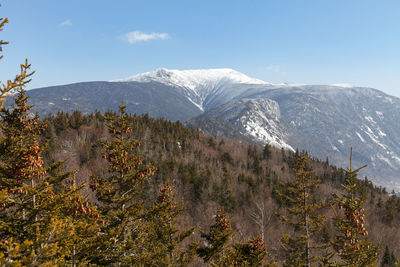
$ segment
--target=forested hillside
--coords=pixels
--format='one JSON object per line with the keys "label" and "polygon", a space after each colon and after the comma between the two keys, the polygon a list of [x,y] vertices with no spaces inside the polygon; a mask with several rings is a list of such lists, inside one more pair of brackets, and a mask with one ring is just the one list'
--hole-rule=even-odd
{"label": "forested hillside", "polygon": [[[222,209],[232,221],[233,235],[231,242],[244,242],[258,236],[263,236],[268,253],[267,261],[273,260],[278,264],[284,262],[286,254],[281,238],[283,234],[294,232],[291,226],[282,223],[277,214],[287,214],[285,199],[277,192],[284,192],[283,182],[292,181],[295,176],[294,169],[299,158],[308,153],[293,153],[269,146],[261,147],[238,141],[215,138],[198,131],[186,129],[178,122],[174,123],[163,119],[154,119],[147,116],[128,116],[127,121],[132,130],[132,137],[141,141],[137,151],[142,155],[144,165],[152,165],[155,171],[143,184],[147,201],[151,202],[155,199],[159,188],[164,184],[170,182],[177,190],[178,199],[183,199],[183,212],[179,219],[179,227],[185,229],[195,226],[194,234],[187,240],[201,242],[200,231],[206,232],[213,220],[218,209]],[[78,110],[72,114],[61,113],[45,118],[47,127],[42,136],[43,141],[48,140],[48,148],[45,153],[45,161],[49,164],[55,161],[64,160],[68,170],[76,172],[76,183],[84,185],[80,192],[94,205],[101,205],[96,196],[96,192],[88,186],[92,175],[106,176],[108,172],[107,160],[102,157],[105,151],[102,145],[105,141],[112,141],[112,133],[108,132],[106,117],[118,115],[110,112],[105,115],[98,113],[84,116]],[[399,199],[386,193],[384,189],[376,188],[365,178],[359,181],[363,186],[359,194],[365,196],[366,227],[374,244],[380,244],[379,263],[387,245],[390,253],[398,256],[399,241],[400,203]],[[329,165],[328,159],[322,162],[310,159],[307,164],[314,172],[312,177],[320,179],[321,183],[312,192],[312,199],[322,203],[331,201],[337,196],[342,194],[347,172]],[[327,216],[326,226],[313,236],[313,241],[333,241],[338,231],[335,226],[335,213],[336,205],[327,205],[318,212]],[[202,265],[202,260],[195,258],[194,263]],[[317,255],[322,255],[320,250]]]}

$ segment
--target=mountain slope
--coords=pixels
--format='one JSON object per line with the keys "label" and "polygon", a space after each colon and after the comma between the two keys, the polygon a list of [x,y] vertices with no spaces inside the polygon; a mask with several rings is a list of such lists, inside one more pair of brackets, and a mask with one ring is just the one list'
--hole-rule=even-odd
{"label": "mountain slope", "polygon": [[152,82],[141,83],[139,82],[86,82],[59,86],[55,86],[31,90],[26,93],[30,98],[30,102],[36,106],[32,109],[42,115],[50,113],[57,113],[58,111],[71,112],[74,110],[79,110],[86,114],[97,110],[101,112],[118,109],[118,107],[123,101],[127,106],[127,112],[140,114],[147,113],[153,117],[164,117],[174,121],[179,120],[184,121],[197,115],[201,114],[201,110],[192,103],[178,91],[175,87],[166,85],[162,83]]}
{"label": "mountain slope", "polygon": [[[287,144],[294,148],[305,149],[312,155],[324,159],[327,155],[331,161],[340,166],[345,166],[348,161],[349,147],[353,147],[355,152],[354,157],[357,163],[368,165],[362,174],[367,174],[377,183],[390,188],[400,189],[399,177],[400,163],[400,124],[398,120],[400,113],[400,98],[389,96],[377,90],[368,88],[356,88],[318,85],[314,86],[301,86],[259,90],[244,93],[237,98],[270,99],[277,102],[282,119],[280,125],[281,129],[278,134],[274,128],[258,122],[259,132],[253,134],[253,141],[260,143],[268,143],[270,138],[264,138],[262,132],[266,131],[271,135],[279,135],[275,138],[285,138]],[[240,119],[242,125],[254,121],[254,116],[247,116],[247,123]],[[201,115],[202,120],[215,116],[206,112]],[[229,121],[232,125],[238,125],[239,119]],[[202,126],[194,120],[190,124]],[[223,110],[220,110],[220,118],[224,117]],[[245,126],[238,126],[245,131]],[[253,108],[254,113],[258,108]],[[286,136],[281,135],[282,131]]]}
{"label": "mountain slope", "polygon": [[282,148],[307,150],[311,155],[325,160],[328,155],[330,162],[342,166],[347,166],[350,146],[354,148],[354,160],[361,165],[369,164],[363,171],[376,183],[400,192],[400,124],[398,120],[400,116],[400,99],[371,88],[362,88],[345,85],[315,85],[273,84],[254,79],[230,69],[190,70],[181,71],[177,70],[158,69],[154,71],[111,82],[92,82],[42,88],[29,91],[31,102],[36,105],[36,111],[43,115],[60,110],[67,111],[78,109],[86,113],[97,110],[104,112],[109,109],[116,110],[122,101],[126,103],[128,112],[140,114],[147,113],[153,117],[164,117],[170,120],[188,121],[187,126],[198,127],[215,135],[251,141],[261,144],[270,143]]}
{"label": "mountain slope", "polygon": [[[235,136],[242,135],[253,141],[261,143],[268,143],[276,147],[295,151],[287,142],[288,127],[281,120],[279,106],[277,102],[266,98],[258,98],[252,99],[244,98],[237,100],[233,100],[218,106],[209,110],[203,114],[187,123],[188,126],[198,126],[202,129],[216,136],[232,137],[232,132],[236,133]],[[227,130],[222,130],[215,128],[215,124],[222,124],[225,122],[233,126],[231,127],[223,126]],[[211,118],[215,120],[214,125],[207,123]],[[234,131],[230,128],[237,129]]]}

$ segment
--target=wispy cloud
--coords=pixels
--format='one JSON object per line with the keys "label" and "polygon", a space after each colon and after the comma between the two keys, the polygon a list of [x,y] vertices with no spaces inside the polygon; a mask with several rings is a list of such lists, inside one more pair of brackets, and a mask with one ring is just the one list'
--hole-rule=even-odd
{"label": "wispy cloud", "polygon": [[139,42],[144,42],[152,40],[160,39],[162,40],[170,38],[168,37],[170,36],[166,33],[144,33],[140,31],[132,31],[121,36],[121,40],[122,39],[132,44]]}
{"label": "wispy cloud", "polygon": [[68,19],[69,20],[66,20],[60,23],[59,26],[64,27],[68,26],[72,26],[72,22]]}

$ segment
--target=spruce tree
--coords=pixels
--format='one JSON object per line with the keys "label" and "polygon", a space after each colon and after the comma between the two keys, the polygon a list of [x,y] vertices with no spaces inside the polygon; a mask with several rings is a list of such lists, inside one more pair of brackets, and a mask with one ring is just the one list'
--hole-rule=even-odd
{"label": "spruce tree", "polygon": [[[27,99],[23,89],[15,99],[15,105],[12,105],[12,111],[4,108],[0,111],[1,121],[1,128],[3,136],[0,141],[0,171],[1,205],[0,220],[1,224],[0,235],[2,242],[7,242],[12,246],[11,242],[22,248],[30,250],[25,252],[20,251],[21,255],[30,255],[30,257],[25,259],[34,262],[38,261],[38,256],[52,254],[56,246],[50,240],[55,232],[59,227],[59,222],[45,215],[44,205],[48,205],[44,201],[50,198],[54,198],[54,193],[51,187],[47,187],[38,181],[43,179],[46,172],[40,154],[42,149],[39,143],[39,135],[44,127],[40,122],[38,117],[28,118],[30,108],[27,104]],[[9,250],[11,246],[2,251],[7,261],[14,261],[10,257]],[[30,243],[30,246],[20,246],[18,245]]]}
{"label": "spruce tree", "polygon": [[231,220],[227,218],[225,214],[222,210],[218,210],[217,215],[216,213],[214,223],[210,226],[209,233],[202,232],[201,235],[205,240],[206,244],[205,246],[199,246],[197,250],[197,254],[203,259],[205,263],[210,263],[214,266],[218,266],[222,262],[225,260],[226,255],[226,251],[228,243],[231,239],[233,234],[233,230],[231,224]]}
{"label": "spruce tree", "polygon": [[143,245],[143,249],[148,252],[135,258],[135,262],[139,264],[143,264],[147,266],[186,266],[192,261],[195,254],[195,246],[190,245],[186,248],[181,248],[181,242],[194,232],[194,228],[190,228],[182,231],[179,230],[178,225],[178,221],[182,212],[183,208],[182,202],[176,202],[174,188],[169,182],[164,186],[162,187],[156,200],[147,213],[146,218],[147,223],[149,224],[147,228],[149,233]]}
{"label": "spruce tree", "polygon": [[244,243],[237,242],[229,244],[233,237],[234,233],[231,224],[231,222],[225,214],[219,209],[217,214],[216,214],[214,223],[210,226],[209,233],[201,233],[201,235],[205,240],[205,245],[201,246],[197,245],[197,254],[202,258],[204,262],[213,266],[275,266],[272,264],[265,265],[265,259],[267,255],[267,251],[264,243],[261,237],[257,237]]}
{"label": "spruce tree", "polygon": [[313,191],[320,182],[320,180],[312,178],[314,172],[307,166],[307,157],[302,155],[297,161],[295,168],[296,177],[293,181],[289,181],[281,184],[281,190],[277,190],[276,193],[281,200],[288,214],[278,214],[280,219],[284,222],[293,227],[294,231],[293,235],[288,234],[284,234],[281,240],[286,254],[284,266],[310,266],[314,262],[322,261],[323,259],[316,256],[315,249],[324,248],[329,244],[318,244],[312,241],[313,235],[319,232],[325,224],[326,217],[317,213],[325,206],[321,203],[314,202],[312,195]]}
{"label": "spruce tree", "polygon": [[66,230],[63,234],[64,238],[60,240],[60,244],[64,249],[65,258],[67,264],[73,267],[78,266],[85,266],[89,264],[92,253],[96,246],[96,237],[100,229],[100,225],[104,223],[96,206],[85,199],[79,192],[85,185],[77,185],[74,177],[69,181],[73,182],[71,186],[67,186],[69,191],[65,196],[66,196],[63,209],[64,222],[66,226]]}
{"label": "spruce tree", "polygon": [[386,246],[385,249],[384,254],[382,258],[381,265],[383,267],[396,267],[400,265],[393,253],[393,252],[390,251],[388,246]]}
{"label": "spruce tree", "polygon": [[96,194],[98,202],[101,204],[99,210],[105,221],[98,236],[96,249],[94,250],[92,259],[95,263],[103,265],[135,265],[135,260],[142,254],[147,252],[142,249],[147,236],[147,224],[145,218],[145,202],[143,198],[143,191],[144,183],[153,175],[154,170],[151,166],[145,165],[137,150],[140,145],[139,141],[131,137],[132,133],[132,129],[129,123],[129,116],[125,110],[126,106],[121,104],[119,114],[109,113],[105,117],[108,123],[109,132],[113,138],[111,141],[104,143],[105,152],[103,156],[108,163],[108,174],[101,177],[91,176],[91,187]]}
{"label": "spruce tree", "polygon": [[344,189],[344,193],[337,201],[338,208],[343,211],[336,217],[336,226],[338,233],[334,245],[334,249],[337,253],[341,261],[337,263],[340,266],[374,266],[377,259],[378,248],[368,239],[368,232],[366,228],[365,211],[363,207],[365,200],[365,196],[359,192],[363,189],[363,184],[357,179],[358,171],[364,167],[362,167],[355,170],[352,169],[352,151],[351,149],[350,160],[350,165],[346,172],[347,176],[344,184],[342,185]]}
{"label": "spruce tree", "polygon": [[263,159],[269,159],[271,156],[271,145],[267,144],[264,146],[263,153]]}
{"label": "spruce tree", "polygon": [[265,265],[265,259],[267,255],[267,250],[263,241],[261,237],[257,237],[245,243],[237,243],[233,244],[229,251],[224,264],[226,266],[274,266],[271,264]]}
{"label": "spruce tree", "polygon": [[15,103],[11,105],[11,109],[2,108],[0,112],[2,137],[0,141],[0,228],[0,239],[3,243],[9,245],[0,251],[6,264],[10,262],[19,261],[24,265],[46,265],[63,264],[70,257],[69,252],[70,248],[67,241],[71,237],[68,223],[69,215],[66,211],[71,206],[68,198],[82,198],[78,193],[79,188],[75,189],[71,188],[68,183],[72,176],[71,172],[62,173],[62,162],[57,162],[48,167],[44,166],[41,154],[44,148],[40,142],[40,136],[46,125],[40,121],[38,115],[33,117],[30,111],[31,107],[27,104],[28,98],[22,88],[14,99]]}

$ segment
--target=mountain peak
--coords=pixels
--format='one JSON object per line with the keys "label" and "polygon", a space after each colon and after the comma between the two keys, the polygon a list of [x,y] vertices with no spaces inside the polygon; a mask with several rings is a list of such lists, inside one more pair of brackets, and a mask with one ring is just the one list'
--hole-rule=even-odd
{"label": "mountain peak", "polygon": [[[230,92],[233,85],[269,85],[271,84],[248,76],[235,70],[228,68],[204,69],[178,70],[171,70],[164,68],[160,68],[150,72],[144,73],[129,77],[125,79],[111,81],[114,82],[157,82],[180,88],[182,90],[182,94],[202,111],[204,110],[205,102],[207,98],[211,99],[213,95]],[[236,92],[228,93],[229,95]]]}
{"label": "mountain peak", "polygon": [[253,84],[269,84],[269,83],[248,76],[235,70],[228,68],[202,69],[178,70],[171,70],[164,68],[159,68],[153,71],[135,75],[124,79],[113,80],[112,82],[128,82],[133,81],[146,82],[155,81],[163,83],[171,84],[196,90],[196,88],[205,84],[214,85],[222,82],[226,83],[228,82],[232,83]]}

